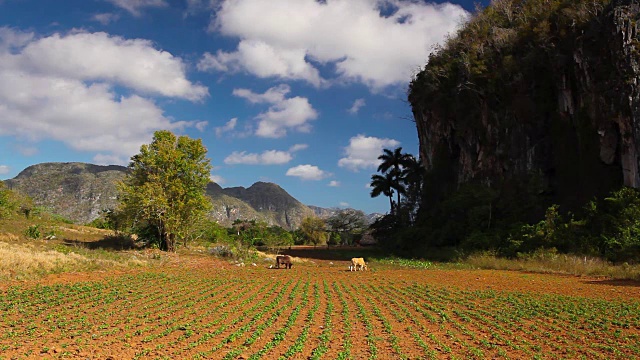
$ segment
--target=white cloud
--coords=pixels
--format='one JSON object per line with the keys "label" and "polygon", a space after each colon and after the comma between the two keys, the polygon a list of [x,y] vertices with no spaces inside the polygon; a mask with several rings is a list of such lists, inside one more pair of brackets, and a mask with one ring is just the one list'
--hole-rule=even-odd
{"label": "white cloud", "polygon": [[119,156],[112,155],[106,154],[98,154],[93,157],[93,163],[94,163],[98,165],[127,165],[129,161],[129,159]]}
{"label": "white cloud", "polygon": [[[133,154],[137,153],[141,144],[149,142],[154,131],[160,129],[179,131],[187,127],[197,126],[197,122],[174,121],[164,116],[163,111],[153,101],[134,94],[118,96],[113,89],[114,83],[129,84],[135,90],[152,90],[176,97],[189,97],[197,93],[181,72],[171,72],[180,69],[180,60],[154,49],[144,40],[126,40],[101,33],[96,34],[78,33],[66,36],[55,34],[47,38],[37,39],[32,35],[5,28],[0,28],[0,135],[15,136],[34,142],[44,139],[49,139],[62,142],[74,150],[99,153],[94,160],[101,162],[125,162]],[[178,79],[178,83],[188,83],[186,87],[166,87],[157,80]],[[121,55],[131,59],[118,59]],[[134,79],[124,79],[131,74]]]}
{"label": "white cloud", "polygon": [[96,14],[91,18],[94,20],[102,24],[103,25],[107,25],[112,22],[119,20],[120,16],[116,14],[110,13],[98,13],[100,14]]}
{"label": "white cloud", "polygon": [[19,67],[30,72],[84,81],[104,81],[128,87],[141,92],[198,101],[208,96],[208,88],[191,83],[185,76],[185,67],[182,60],[165,51],[155,49],[150,41],[141,39],[126,39],[101,32],[95,33],[78,32],[65,35],[56,34],[30,42],[18,53],[12,56],[12,62],[19,64]]}
{"label": "white cloud", "polygon": [[141,15],[141,10],[145,8],[151,8],[156,7],[156,8],[169,6],[165,0],[105,0],[120,8],[124,9],[133,15],[137,17]]}
{"label": "white cloud", "polygon": [[294,144],[289,150],[291,153],[307,149],[308,147],[308,145],[306,144]]}
{"label": "white cloud", "polygon": [[310,165],[301,165],[294,167],[290,168],[286,173],[287,176],[299,177],[303,180],[321,180],[327,177],[331,176],[331,174],[324,171],[315,166]]}
{"label": "white cloud", "polygon": [[226,181],[223,177],[219,175],[215,175],[211,174],[210,177],[210,181],[214,182],[220,185],[224,184]]}
{"label": "white cloud", "polygon": [[206,121],[196,121],[193,126],[199,131],[201,132],[205,132],[204,131],[208,125],[208,122]]}
{"label": "white cloud", "polygon": [[318,117],[316,110],[312,107],[307,98],[300,97],[286,98],[286,96],[290,91],[290,87],[285,84],[270,88],[263,94],[255,93],[247,89],[233,89],[233,95],[247,99],[250,103],[266,103],[271,105],[267,111],[256,116],[258,123],[255,135],[262,137],[273,138],[280,138],[286,136],[288,130],[300,132],[309,132],[311,128],[310,122]]}
{"label": "white cloud", "polygon": [[237,50],[230,52],[218,51],[215,55],[208,53],[201,60],[199,69],[228,72],[245,71],[262,78],[267,77],[303,80],[319,87],[327,81],[322,79],[315,64],[332,65],[336,70],[333,75],[342,81],[355,81],[363,83],[375,90],[389,85],[406,84],[417,69],[425,63],[431,50],[436,43],[443,41],[446,35],[455,31],[461,22],[470,15],[460,6],[449,3],[438,4],[406,0],[329,0],[325,1],[309,0],[219,0],[209,29],[238,39]]}
{"label": "white cloud", "polygon": [[348,111],[349,113],[354,115],[358,113],[361,107],[362,108],[366,104],[365,100],[361,98],[355,100],[352,106]]}
{"label": "white cloud", "polygon": [[305,49],[278,49],[262,41],[243,40],[239,43],[237,51],[232,53],[219,51],[214,55],[206,52],[198,64],[198,69],[202,71],[215,70],[225,72],[236,72],[244,70],[261,78],[279,77],[283,79],[304,80],[318,87],[325,83],[320,77],[319,71],[310,64],[305,61]]}
{"label": "white cloud", "polygon": [[241,152],[235,151],[224,159],[224,163],[230,165],[240,164],[253,165],[276,165],[285,164],[291,161],[293,157],[289,152],[273,150],[268,150],[261,154]]}
{"label": "white cloud", "polygon": [[224,133],[226,133],[235,129],[237,122],[237,118],[233,118],[227,122],[224,126],[215,128],[215,133],[217,137],[221,137]]}
{"label": "white cloud", "polygon": [[349,145],[345,149],[346,157],[340,159],[338,163],[339,167],[344,167],[352,171],[359,171],[360,169],[377,168],[380,162],[377,158],[382,154],[384,148],[394,148],[400,145],[400,142],[393,139],[369,137],[360,134],[351,138]]}
{"label": "white cloud", "polygon": [[0,165],[0,175],[8,174],[10,171],[10,167],[6,165]]}
{"label": "white cloud", "polygon": [[341,207],[349,207],[349,203],[345,202],[340,202],[339,205]]}
{"label": "white cloud", "polygon": [[332,180],[334,181],[330,181],[330,184],[329,182],[328,186],[333,187],[338,187],[340,186],[340,182],[338,181]]}

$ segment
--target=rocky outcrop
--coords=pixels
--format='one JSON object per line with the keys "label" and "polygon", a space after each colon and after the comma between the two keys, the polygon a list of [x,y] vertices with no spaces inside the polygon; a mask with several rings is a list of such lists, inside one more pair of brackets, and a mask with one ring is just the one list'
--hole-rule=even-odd
{"label": "rocky outcrop", "polygon": [[54,213],[67,219],[81,223],[87,223],[99,217],[104,209],[113,209],[117,202],[117,194],[116,183],[125,177],[128,168],[120,166],[103,166],[81,163],[44,163],[26,168],[13,179],[4,181],[10,188],[29,195],[37,206],[45,207]]}
{"label": "rocky outcrop", "polygon": [[601,1],[547,2],[537,1],[542,8],[536,10],[505,0],[479,14],[453,39],[433,56],[411,84],[409,96],[418,131],[421,160],[433,176],[433,192],[451,192],[461,183],[474,182],[497,188],[510,186],[540,194],[547,203],[558,203],[567,210],[577,208],[595,196],[601,196],[622,185],[639,187],[640,131],[640,41],[638,30],[640,7],[638,0],[615,0],[606,5]]}

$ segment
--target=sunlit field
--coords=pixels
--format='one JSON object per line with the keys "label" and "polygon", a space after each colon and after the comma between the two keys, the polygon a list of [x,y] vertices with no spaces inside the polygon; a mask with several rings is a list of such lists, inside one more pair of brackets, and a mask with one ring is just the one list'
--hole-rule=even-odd
{"label": "sunlit field", "polygon": [[273,263],[270,257],[244,263],[216,259],[205,253],[201,255],[162,255],[162,259],[126,270],[97,271],[51,275],[37,280],[3,282],[0,303],[1,315],[0,358],[191,359],[325,359],[558,358],[640,358],[640,286],[636,282],[607,280],[599,278],[489,270],[450,270],[435,266],[411,267],[391,262],[369,262],[369,271],[351,272],[345,259],[325,255],[336,253],[309,250],[297,252],[292,269],[269,269]]}

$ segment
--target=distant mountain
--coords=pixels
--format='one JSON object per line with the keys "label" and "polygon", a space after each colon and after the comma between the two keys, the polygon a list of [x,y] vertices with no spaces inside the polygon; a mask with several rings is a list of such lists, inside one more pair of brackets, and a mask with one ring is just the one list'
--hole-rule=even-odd
{"label": "distant mountain", "polygon": [[325,219],[330,217],[334,215],[339,209],[337,208],[324,208],[311,205],[307,205],[314,213],[314,215],[320,218]]}
{"label": "distant mountain", "polygon": [[[14,178],[5,181],[8,187],[26,194],[33,198],[36,205],[48,208],[53,212],[78,223],[87,223],[99,217],[103,209],[110,209],[116,206],[117,182],[123,179],[128,171],[127,167],[117,166],[104,166],[82,163],[43,163],[28,167]],[[213,205],[211,216],[224,226],[230,226],[236,219],[264,221],[271,225],[277,225],[287,229],[296,229],[305,217],[314,215],[314,210],[298,201],[275,183],[257,182],[248,188],[240,187],[224,188],[212,182],[207,185],[206,193],[211,198]]]}
{"label": "distant mountain", "polygon": [[117,194],[116,183],[124,177],[128,170],[125,166],[103,166],[81,163],[43,163],[26,168],[14,178],[5,181],[9,188],[19,191],[28,195],[33,199],[35,204],[49,209],[53,212],[66,218],[81,223],[86,223],[99,217],[103,209],[114,208],[117,202],[116,196]]}
{"label": "distant mountain", "polygon": [[[314,215],[322,219],[326,219],[332,216],[338,212],[341,208],[324,208],[311,205],[307,205],[314,213]],[[375,222],[380,217],[384,216],[384,214],[376,213],[372,213],[370,214],[365,214],[367,222],[369,225]]]}

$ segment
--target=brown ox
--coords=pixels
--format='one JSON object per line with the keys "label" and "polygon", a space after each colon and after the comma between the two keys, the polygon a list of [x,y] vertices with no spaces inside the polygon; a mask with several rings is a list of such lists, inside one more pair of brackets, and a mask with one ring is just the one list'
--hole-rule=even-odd
{"label": "brown ox", "polygon": [[351,259],[352,265],[350,266],[350,270],[352,271],[356,271],[360,270],[362,271],[367,270],[367,266],[363,258],[353,258]]}
{"label": "brown ox", "polygon": [[277,256],[276,257],[276,268],[280,268],[280,266],[281,264],[285,266],[285,268],[291,269],[292,265],[292,260],[290,256],[286,255],[279,255]]}

